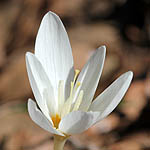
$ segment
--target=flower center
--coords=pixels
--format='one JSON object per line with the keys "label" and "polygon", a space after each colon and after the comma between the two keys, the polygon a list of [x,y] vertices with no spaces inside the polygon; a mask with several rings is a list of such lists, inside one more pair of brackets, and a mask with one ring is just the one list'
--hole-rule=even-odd
{"label": "flower center", "polygon": [[51,116],[51,118],[53,122],[54,127],[57,129],[61,120],[61,118],[62,118],[69,113],[73,111],[77,111],[79,108],[83,98],[83,90],[79,90],[79,91],[77,90],[81,84],[80,82],[76,82],[76,79],[79,73],[79,70],[75,70],[75,74],[74,79],[72,82],[71,80],[70,95],[67,100],[65,100],[64,95],[64,81],[59,81],[58,90],[58,109],[56,114]]}
{"label": "flower center", "polygon": [[56,115],[51,117],[51,118],[53,122],[54,127],[57,129],[59,125],[61,119],[59,115],[57,113]]}

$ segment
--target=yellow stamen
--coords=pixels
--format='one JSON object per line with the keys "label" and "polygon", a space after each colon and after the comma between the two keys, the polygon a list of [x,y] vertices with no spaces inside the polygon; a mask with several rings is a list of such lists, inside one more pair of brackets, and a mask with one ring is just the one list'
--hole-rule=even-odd
{"label": "yellow stamen", "polygon": [[75,75],[74,78],[73,83],[75,83],[75,81],[80,71],[81,70],[76,69],[75,71]]}
{"label": "yellow stamen", "polygon": [[64,82],[62,79],[60,82],[59,80],[58,93],[58,114],[60,114],[62,107],[64,103]]}
{"label": "yellow stamen", "polygon": [[73,98],[75,98],[75,95],[77,90],[81,84],[80,82],[77,82],[74,88],[73,93]]}
{"label": "yellow stamen", "polygon": [[70,97],[72,98],[73,91],[74,83],[72,81],[71,84]]}
{"label": "yellow stamen", "polygon": [[73,98],[73,92],[74,84],[72,81],[71,84],[70,96],[66,101],[63,106],[63,109],[61,111],[61,116],[62,118],[67,114],[70,112]]}
{"label": "yellow stamen", "polygon": [[61,118],[62,118],[67,114],[70,112],[71,104],[72,100],[71,102],[70,96],[66,101],[63,106],[63,109],[61,111]]}
{"label": "yellow stamen", "polygon": [[76,91],[81,84],[80,82],[77,82],[74,90]]}
{"label": "yellow stamen", "polygon": [[59,115],[57,113],[56,115],[51,117],[51,118],[53,122],[54,127],[57,129],[59,125],[61,119]]}
{"label": "yellow stamen", "polygon": [[73,90],[74,84],[72,81],[71,84],[70,96],[66,101],[64,104],[63,108],[61,112],[61,117],[63,117],[70,112],[71,108],[72,101],[73,97]]}
{"label": "yellow stamen", "polygon": [[63,103],[63,107],[60,111],[61,118],[62,118],[71,111],[72,108],[70,107],[72,107],[73,99],[75,95],[76,90],[77,90],[81,83],[79,82],[76,83],[76,85],[75,85],[76,79],[80,71],[79,70],[75,70],[75,75],[73,81],[71,81],[70,94],[69,98]]}
{"label": "yellow stamen", "polygon": [[77,111],[78,110],[80,105],[82,101],[83,95],[83,91],[81,90],[79,95],[75,103],[72,111]]}

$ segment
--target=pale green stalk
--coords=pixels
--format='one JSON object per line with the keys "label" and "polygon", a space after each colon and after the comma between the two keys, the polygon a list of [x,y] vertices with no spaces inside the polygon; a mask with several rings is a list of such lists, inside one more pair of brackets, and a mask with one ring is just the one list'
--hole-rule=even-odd
{"label": "pale green stalk", "polygon": [[63,150],[65,143],[68,137],[58,136],[60,135],[54,135],[54,150]]}

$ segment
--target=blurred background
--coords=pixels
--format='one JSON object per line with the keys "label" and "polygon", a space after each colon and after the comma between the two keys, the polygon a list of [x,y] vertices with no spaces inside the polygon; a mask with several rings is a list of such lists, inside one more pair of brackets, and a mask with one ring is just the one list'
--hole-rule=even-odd
{"label": "blurred background", "polygon": [[84,150],[150,150],[150,1],[148,0],[48,0],[0,0],[0,150],[53,150],[53,139],[51,134],[45,131],[32,122],[28,115],[26,106],[28,97],[33,97],[29,84],[25,66],[25,53],[28,51],[34,51],[34,44],[36,35],[43,15],[50,10],[58,14],[61,18],[65,26],[69,36],[73,51],[73,55],[75,63],[75,68],[81,69],[96,48],[102,45],[106,45],[107,49],[107,54],[103,73],[95,97],[101,92],[121,74],[131,69],[134,73],[134,79],[124,99],[111,115],[82,134],[70,137],[65,146],[65,150],[73,150],[77,149]]}

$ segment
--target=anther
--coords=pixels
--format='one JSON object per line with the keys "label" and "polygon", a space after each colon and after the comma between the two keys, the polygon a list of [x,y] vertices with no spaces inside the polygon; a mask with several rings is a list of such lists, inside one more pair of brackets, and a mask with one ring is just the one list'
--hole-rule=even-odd
{"label": "anther", "polygon": [[81,70],[76,69],[75,71],[75,75],[74,78],[73,83],[75,83],[75,81],[80,71]]}

